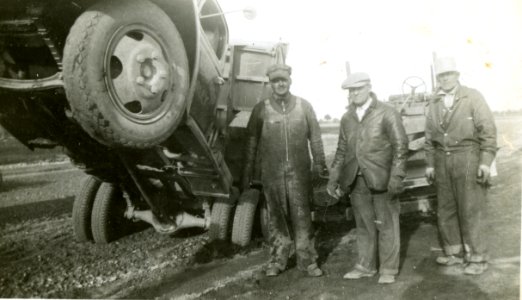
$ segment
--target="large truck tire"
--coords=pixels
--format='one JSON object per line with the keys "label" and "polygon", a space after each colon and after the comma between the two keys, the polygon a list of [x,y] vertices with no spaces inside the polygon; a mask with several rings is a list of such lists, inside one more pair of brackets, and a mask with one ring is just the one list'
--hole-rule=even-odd
{"label": "large truck tire", "polygon": [[260,195],[259,190],[255,189],[249,189],[241,194],[235,212],[232,230],[232,234],[231,239],[232,243],[236,244],[243,247],[248,245],[251,240],[255,217]]}
{"label": "large truck tire", "polygon": [[94,202],[91,218],[92,231],[94,242],[98,244],[107,244],[126,235],[132,231],[133,223],[131,220],[125,218],[124,215],[127,205],[119,188],[113,184],[107,183],[102,183],[99,189]]}
{"label": "large truck tire", "polygon": [[230,202],[226,201],[216,200],[212,206],[210,227],[209,230],[209,236],[211,241],[218,240],[226,240],[228,237],[230,218],[232,211],[233,206]]}
{"label": "large truck tire", "polygon": [[262,235],[265,241],[268,242],[269,240],[269,216],[266,201],[262,195],[259,205],[259,221]]}
{"label": "large truck tire", "polygon": [[178,30],[167,14],[154,4],[146,0],[114,0],[99,2],[79,16],[69,33],[64,49],[63,72],[66,95],[71,107],[73,116],[87,133],[99,142],[110,147],[149,148],[167,139],[174,131],[181,120],[187,104],[187,95],[189,87],[189,72],[186,51]]}
{"label": "large truck tire", "polygon": [[87,176],[82,181],[79,192],[76,194],[73,206],[72,215],[74,234],[77,241],[82,242],[93,241],[93,236],[91,226],[91,215],[95,198],[101,183],[95,176]]}
{"label": "large truck tire", "polygon": [[239,196],[239,191],[236,187],[232,187],[230,194],[230,199],[216,199],[212,205],[210,226],[209,229],[209,236],[211,241],[220,240],[227,240],[229,236],[230,229],[232,220],[233,209],[236,201]]}

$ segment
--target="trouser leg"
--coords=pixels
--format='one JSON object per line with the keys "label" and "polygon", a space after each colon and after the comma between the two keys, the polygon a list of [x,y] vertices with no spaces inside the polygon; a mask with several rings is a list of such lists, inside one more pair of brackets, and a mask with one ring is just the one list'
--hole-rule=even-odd
{"label": "trouser leg", "polygon": [[399,222],[400,204],[398,198],[392,198],[389,193],[372,194],[376,217],[376,227],[378,231],[378,242],[379,264],[379,273],[382,274],[396,275],[398,273],[400,256],[400,226]]}
{"label": "trouser leg", "polygon": [[375,214],[372,202],[371,194],[362,176],[357,176],[356,182],[351,195],[351,202],[356,223],[358,258],[356,268],[359,268],[365,271],[376,271],[377,232],[375,222]]}
{"label": "trouser leg", "polygon": [[269,226],[270,259],[269,263],[271,266],[275,266],[282,270],[286,268],[291,249],[293,245],[289,228],[288,215],[288,205],[284,185],[276,183],[269,184],[264,184],[264,190],[268,212]]}
{"label": "trouser leg", "polygon": [[435,156],[436,154],[435,165],[436,179],[437,201],[437,217],[439,232],[443,249],[446,255],[453,255],[462,254],[462,239],[460,229],[458,209],[453,178],[451,176],[452,156],[448,156],[443,152],[436,151]]}
{"label": "trouser leg", "polygon": [[316,262],[318,256],[315,247],[313,232],[313,226],[311,221],[310,204],[308,191],[308,187],[295,180],[293,180],[288,182],[289,211],[290,213],[293,231],[295,238],[295,243],[297,263],[297,267],[301,270],[306,270],[308,266]]}
{"label": "trouser leg", "polygon": [[483,262],[487,260],[487,249],[483,234],[485,227],[484,223],[486,210],[486,188],[476,182],[479,162],[479,154],[478,150],[471,150],[473,151],[460,153],[455,155],[454,175],[458,201],[462,238],[469,262]]}

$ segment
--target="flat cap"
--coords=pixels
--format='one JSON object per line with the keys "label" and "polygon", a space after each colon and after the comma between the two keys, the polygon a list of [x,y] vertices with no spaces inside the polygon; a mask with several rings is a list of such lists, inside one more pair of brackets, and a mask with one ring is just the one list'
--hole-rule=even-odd
{"label": "flat cap", "polygon": [[292,71],[291,67],[285,64],[275,64],[270,66],[267,70],[266,75],[268,76],[269,80],[272,80],[278,78],[290,79],[291,71]]}
{"label": "flat cap", "polygon": [[368,74],[367,73],[359,72],[355,72],[357,73],[353,73],[349,74],[347,78],[343,81],[342,85],[342,89],[347,89],[352,88],[361,87],[369,83],[370,83],[370,78]]}

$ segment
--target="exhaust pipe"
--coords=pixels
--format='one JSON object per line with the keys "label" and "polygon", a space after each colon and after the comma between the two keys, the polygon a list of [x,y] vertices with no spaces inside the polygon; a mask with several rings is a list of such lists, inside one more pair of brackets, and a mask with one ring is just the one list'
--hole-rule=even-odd
{"label": "exhaust pipe", "polygon": [[128,207],[125,213],[125,217],[129,219],[136,220],[140,220],[148,223],[152,225],[155,230],[159,233],[166,234],[172,234],[176,232],[181,229],[188,228],[196,227],[201,228],[208,230],[210,223],[210,218],[201,218],[197,217],[185,212],[182,212],[176,215],[174,224],[170,223],[161,223],[152,212],[151,210],[145,210],[137,211],[132,207]]}

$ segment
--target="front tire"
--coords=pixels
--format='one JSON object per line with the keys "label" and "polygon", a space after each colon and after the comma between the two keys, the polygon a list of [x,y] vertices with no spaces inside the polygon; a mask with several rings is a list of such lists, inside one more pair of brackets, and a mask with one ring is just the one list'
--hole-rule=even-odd
{"label": "front tire", "polygon": [[265,241],[269,242],[270,233],[269,228],[269,217],[267,205],[265,200],[264,197],[261,197],[259,205],[259,217],[261,232]]}
{"label": "front tire", "polygon": [[232,235],[231,239],[232,243],[236,244],[243,247],[248,245],[250,243],[254,224],[254,220],[256,215],[256,210],[259,200],[259,190],[255,189],[249,189],[241,194],[236,208],[232,230]]}
{"label": "front tire", "polygon": [[230,194],[231,199],[216,199],[212,205],[210,226],[209,231],[209,236],[211,241],[218,240],[228,240],[229,234],[232,218],[233,208],[237,199],[239,196],[239,191],[236,187],[232,187]]}

